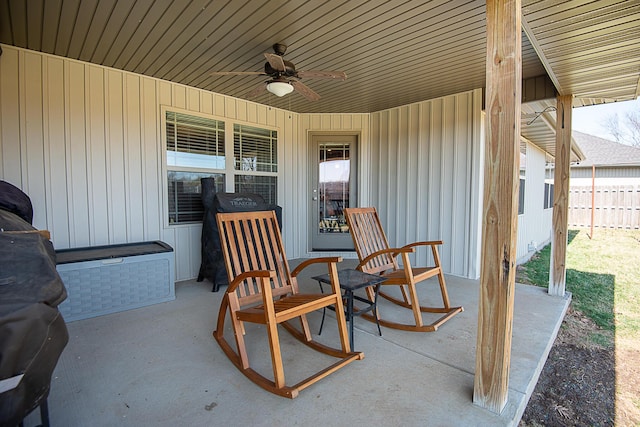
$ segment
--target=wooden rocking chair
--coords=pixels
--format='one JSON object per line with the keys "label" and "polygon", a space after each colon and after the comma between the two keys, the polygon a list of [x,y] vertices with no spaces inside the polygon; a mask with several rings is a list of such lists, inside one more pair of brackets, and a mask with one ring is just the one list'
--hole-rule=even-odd
{"label": "wooden rocking chair", "polygon": [[[428,241],[412,243],[401,248],[390,248],[375,208],[345,208],[345,214],[349,228],[360,262],[357,269],[370,274],[379,274],[387,279],[382,285],[399,285],[403,299],[399,299],[380,290],[379,295],[392,302],[413,311],[415,324],[406,324],[394,322],[380,318],[379,323],[384,326],[396,329],[421,332],[429,332],[436,331],[438,327],[457,314],[463,311],[463,307],[454,307],[450,306],[445,280],[441,267],[437,246],[442,244],[442,241]],[[416,284],[434,276],[438,278],[443,305],[439,307],[430,307],[420,306],[416,289]],[[417,246],[427,246],[431,248],[434,261],[434,265],[429,267],[412,267],[410,261],[409,254],[414,253]],[[434,323],[424,324],[421,312],[430,313],[443,313]],[[403,266],[400,268],[396,259],[400,254]],[[370,316],[363,316],[372,320]]]}
{"label": "wooden rocking chair", "polygon": [[[301,390],[354,361],[363,359],[364,354],[360,352],[351,352],[338,279],[336,263],[341,261],[341,257],[328,257],[305,260],[294,271],[290,272],[275,214],[272,210],[256,212],[218,213],[217,218],[229,284],[221,302],[216,329],[213,334],[223,351],[240,371],[249,379],[266,390],[285,397],[295,398]],[[279,323],[299,341],[320,352],[338,358],[337,362],[292,386],[286,386],[278,330]],[[274,380],[267,378],[251,368],[245,344],[245,332],[244,321],[266,325],[269,342]],[[313,340],[305,314],[335,304],[341,349],[331,348]],[[333,292],[326,294],[301,294],[298,289],[297,276],[303,269],[314,263],[327,263]],[[224,338],[224,324],[227,313],[230,317],[236,342],[237,353]],[[289,320],[298,318],[301,330],[293,326]]]}

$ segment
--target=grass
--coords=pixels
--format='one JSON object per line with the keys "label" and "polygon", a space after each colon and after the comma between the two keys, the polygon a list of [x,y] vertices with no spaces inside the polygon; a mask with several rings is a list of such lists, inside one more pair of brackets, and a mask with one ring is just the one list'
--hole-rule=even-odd
{"label": "grass", "polygon": [[[616,334],[616,339],[633,339],[640,331],[640,248],[640,231],[596,229],[591,240],[586,229],[569,230],[569,243],[567,253],[566,290],[572,293],[573,308],[581,312],[593,321],[600,329]],[[518,281],[548,288],[550,257],[550,245],[547,245],[528,262],[521,266]],[[602,336],[595,334],[593,339],[602,341]]]}

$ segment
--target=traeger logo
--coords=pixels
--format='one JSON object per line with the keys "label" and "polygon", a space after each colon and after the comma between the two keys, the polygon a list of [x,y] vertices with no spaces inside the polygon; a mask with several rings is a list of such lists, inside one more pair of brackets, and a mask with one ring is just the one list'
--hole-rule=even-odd
{"label": "traeger logo", "polygon": [[240,197],[229,200],[230,204],[236,207],[244,207],[242,208],[252,207],[252,208],[257,206],[257,202],[255,200],[248,198],[243,197]]}

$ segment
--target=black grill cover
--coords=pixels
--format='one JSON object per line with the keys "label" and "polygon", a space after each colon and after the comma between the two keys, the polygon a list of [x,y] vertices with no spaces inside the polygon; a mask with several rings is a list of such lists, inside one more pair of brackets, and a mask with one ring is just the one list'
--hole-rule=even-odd
{"label": "black grill cover", "polygon": [[202,261],[197,281],[201,281],[206,278],[213,283],[213,291],[218,291],[220,285],[228,285],[228,279],[224,263],[218,228],[215,216],[218,212],[224,213],[274,210],[280,227],[282,227],[282,210],[280,206],[266,203],[261,195],[250,193],[230,193],[218,192],[212,197],[206,190],[212,187],[205,182],[208,178],[203,178],[203,192],[202,199],[205,209],[201,242],[202,246]]}
{"label": "black grill cover", "polygon": [[[47,398],[52,374],[60,355],[69,340],[66,325],[57,307],[66,297],[66,291],[56,269],[55,252],[52,243],[37,233],[13,234],[5,231],[30,231],[35,230],[24,217],[0,208],[0,381],[25,374],[17,387],[0,394],[0,426],[14,426]],[[13,197],[10,201],[5,200],[0,204],[4,207],[15,202]],[[25,214],[23,206],[17,209],[21,215]],[[0,191],[0,200],[6,194]]]}
{"label": "black grill cover", "polygon": [[0,209],[16,214],[21,218],[30,224],[32,224],[33,214],[32,204],[30,198],[21,190],[8,182],[0,180]]}

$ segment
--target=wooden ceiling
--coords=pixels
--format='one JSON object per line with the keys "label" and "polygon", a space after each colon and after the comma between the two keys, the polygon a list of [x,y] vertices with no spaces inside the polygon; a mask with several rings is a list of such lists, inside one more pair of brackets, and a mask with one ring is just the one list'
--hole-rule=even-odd
{"label": "wooden ceiling", "polygon": [[[197,0],[0,0],[0,42],[6,44],[117,68],[241,98],[267,79],[263,76],[211,76],[212,71],[262,71],[265,63],[264,52],[271,52],[274,42],[289,45],[285,58],[294,63],[299,70],[342,70],[349,76],[346,81],[303,79],[304,83],[322,96],[319,101],[311,102],[296,93],[280,98],[265,92],[252,100],[298,112],[372,112],[485,86],[485,1],[349,0],[288,1],[280,0],[223,1]],[[541,1],[523,0],[523,79],[548,73],[560,93],[575,94],[578,106],[637,97],[640,65],[640,2],[603,0]]]}

